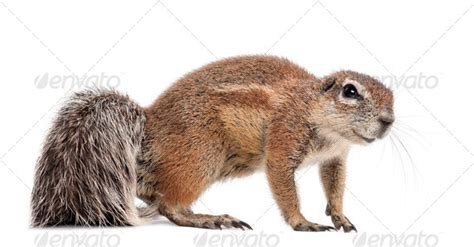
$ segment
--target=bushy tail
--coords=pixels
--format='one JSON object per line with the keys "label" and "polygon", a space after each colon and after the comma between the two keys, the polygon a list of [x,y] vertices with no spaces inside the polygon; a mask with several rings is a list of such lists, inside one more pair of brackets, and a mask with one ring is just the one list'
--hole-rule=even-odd
{"label": "bushy tail", "polygon": [[141,220],[134,204],[136,189],[136,162],[137,155],[140,150],[144,131],[145,115],[141,107],[127,97],[110,90],[96,90],[83,91],[75,94],[61,109],[47,137],[40,157],[37,163],[32,199],[32,226],[38,227],[65,225],[104,226],[122,226],[139,224]]}

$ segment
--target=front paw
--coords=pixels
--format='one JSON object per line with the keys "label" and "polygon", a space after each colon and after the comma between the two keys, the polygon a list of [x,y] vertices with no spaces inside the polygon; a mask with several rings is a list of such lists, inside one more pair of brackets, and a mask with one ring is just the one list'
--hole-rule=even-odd
{"label": "front paw", "polygon": [[349,232],[353,231],[357,232],[357,230],[355,226],[350,222],[348,218],[343,215],[342,213],[338,213],[332,212],[330,205],[328,203],[326,210],[326,215],[330,216],[336,230],[338,230],[342,228],[344,231],[345,232]]}
{"label": "front paw", "polygon": [[349,232],[353,231],[357,232],[357,230],[355,226],[350,222],[348,218],[343,215],[331,215],[331,219],[333,223],[336,230],[338,230],[342,228],[344,231],[345,232]]}

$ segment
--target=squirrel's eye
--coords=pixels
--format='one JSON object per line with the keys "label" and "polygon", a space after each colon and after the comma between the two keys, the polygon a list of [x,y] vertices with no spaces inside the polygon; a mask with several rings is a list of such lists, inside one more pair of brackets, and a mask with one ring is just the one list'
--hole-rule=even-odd
{"label": "squirrel's eye", "polygon": [[348,84],[343,87],[343,93],[344,97],[351,98],[357,98],[359,95],[357,90],[355,86],[351,84]]}

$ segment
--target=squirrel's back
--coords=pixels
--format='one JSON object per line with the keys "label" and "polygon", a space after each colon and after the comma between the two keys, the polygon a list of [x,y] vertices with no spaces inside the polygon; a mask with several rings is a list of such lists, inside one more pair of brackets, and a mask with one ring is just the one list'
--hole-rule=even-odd
{"label": "squirrel's back", "polygon": [[140,150],[145,120],[144,114],[141,108],[127,97],[110,90],[87,90],[75,94],[60,110],[56,119],[47,137],[40,157],[37,163],[34,185],[32,195],[32,225],[38,227],[61,225],[116,226],[137,224],[139,220],[137,210],[134,205],[136,174],[135,167],[137,154]]}

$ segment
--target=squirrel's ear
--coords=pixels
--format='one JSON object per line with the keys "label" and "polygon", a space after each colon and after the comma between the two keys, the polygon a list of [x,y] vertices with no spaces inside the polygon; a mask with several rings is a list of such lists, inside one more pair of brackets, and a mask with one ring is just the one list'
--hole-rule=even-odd
{"label": "squirrel's ear", "polygon": [[321,83],[321,93],[324,93],[328,91],[334,86],[336,82],[336,78],[334,77],[326,77],[325,79],[324,77]]}

